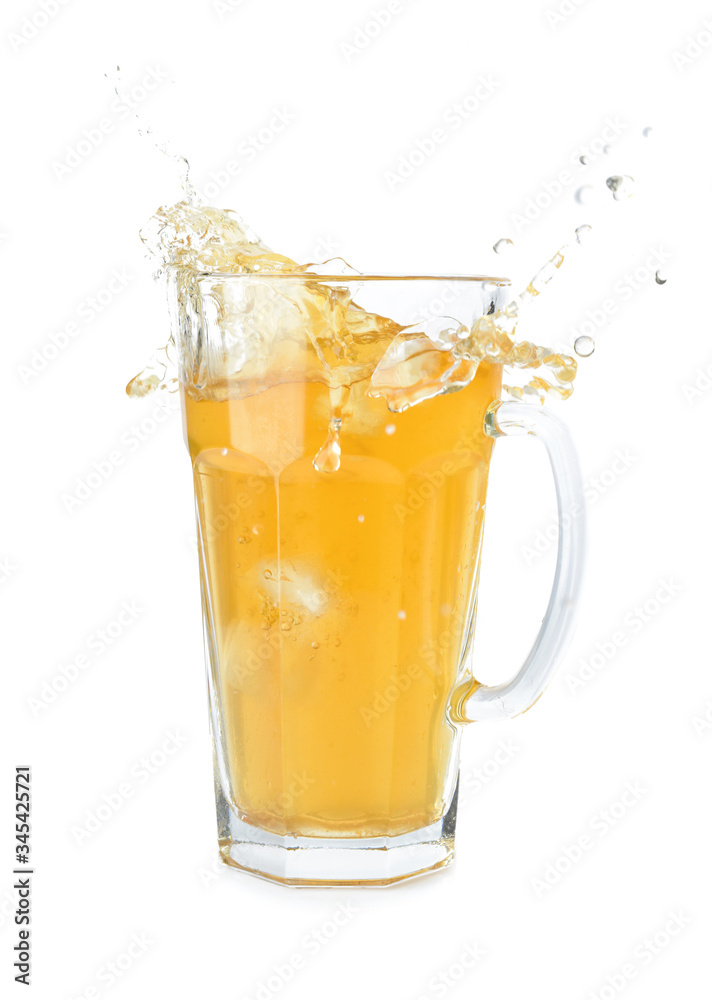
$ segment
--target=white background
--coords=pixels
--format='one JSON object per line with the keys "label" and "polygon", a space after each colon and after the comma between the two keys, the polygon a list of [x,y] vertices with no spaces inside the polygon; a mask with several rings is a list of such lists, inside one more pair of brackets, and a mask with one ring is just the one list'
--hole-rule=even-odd
{"label": "white background", "polygon": [[[709,431],[712,391],[687,392],[712,361],[709,333],[709,89],[712,66],[712,7],[689,0],[663,6],[616,0],[552,3],[404,0],[383,28],[371,20],[385,2],[226,3],[220,12],[207,0],[69,1],[61,5],[11,1],[2,10],[3,169],[0,258],[4,283],[2,570],[3,665],[0,872],[0,979],[3,995],[25,995],[13,981],[12,787],[15,764],[33,765],[33,994],[41,998],[116,997],[425,997],[550,998],[708,996],[709,966],[711,679],[709,675]],[[160,81],[139,107],[144,119],[188,157],[199,188],[234,158],[242,169],[214,201],[237,208],[275,249],[310,260],[326,242],[361,270],[490,272],[526,279],[584,222],[595,228],[533,309],[524,333],[570,346],[572,331],[613,301],[571,401],[556,407],[576,438],[589,494],[590,549],[585,596],[576,637],[555,680],[531,713],[505,724],[475,726],[465,734],[457,861],[450,871],[386,891],[292,891],[218,868],[189,467],[175,413],[156,425],[156,401],[131,402],[122,388],[166,336],[165,309],[136,234],[155,208],[180,196],[175,169],[117,108],[105,74],[118,64],[129,93],[151,70]],[[503,680],[519,666],[542,616],[552,572],[553,493],[543,454],[524,440],[498,445],[493,467],[477,641],[478,676]],[[492,94],[402,183],[388,177],[484,78]],[[134,793],[99,830],[79,844],[74,829],[126,780]],[[67,496],[117,450],[121,461],[87,500],[67,510]],[[240,144],[267,126],[277,110],[294,119],[249,163]],[[111,645],[97,652],[97,632],[115,619],[126,601],[142,609]],[[139,765],[171,732],[185,741],[145,782]],[[105,118],[112,127],[70,171],[57,166]],[[583,168],[576,157],[603,134],[607,118],[620,130],[609,150]],[[145,935],[146,947],[113,984],[106,965],[125,953],[134,935]],[[114,269],[128,277],[101,313],[88,320],[87,301],[109,285]],[[323,947],[313,944],[341,903],[357,911]],[[615,203],[603,183],[609,174],[633,175],[635,195]],[[611,825],[602,812],[619,801],[630,782],[640,797]],[[592,845],[575,865],[562,860],[563,851],[587,833]],[[520,223],[529,198],[546,204],[546,184],[555,195],[530,225]],[[455,982],[468,944],[487,954]],[[78,331],[61,350],[46,348],[71,321]],[[572,691],[571,679],[594,656],[593,677]],[[626,642],[608,659],[595,653],[621,631]],[[89,662],[70,684],[61,677],[80,653]],[[500,740],[515,748],[505,765],[492,764]],[[664,258],[664,286],[653,281],[652,252]],[[556,864],[566,872],[545,889],[536,883]],[[662,931],[672,911],[682,915],[676,937]],[[516,241],[507,256],[491,251],[500,236]],[[305,966],[285,981],[284,969],[296,953]],[[573,195],[585,183],[593,199],[581,206]],[[675,595],[656,604],[661,580]],[[156,428],[139,443],[132,426]],[[643,942],[661,931],[654,957]]]}

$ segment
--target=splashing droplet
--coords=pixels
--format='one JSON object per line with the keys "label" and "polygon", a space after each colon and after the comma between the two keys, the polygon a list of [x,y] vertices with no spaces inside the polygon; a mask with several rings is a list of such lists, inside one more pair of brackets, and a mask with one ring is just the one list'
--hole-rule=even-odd
{"label": "splashing droplet", "polygon": [[580,204],[586,204],[591,200],[594,194],[594,189],[592,185],[584,185],[577,190],[575,194],[575,200]]}
{"label": "splashing droplet", "polygon": [[628,175],[614,175],[606,178],[606,184],[616,201],[625,200],[631,197],[633,193],[634,179]]}
{"label": "splashing droplet", "polygon": [[592,231],[592,226],[585,224],[575,229],[575,234],[577,242],[581,245],[585,243],[588,239]]}
{"label": "splashing droplet", "polygon": [[664,276],[664,272],[658,270],[655,274],[655,280],[657,284],[662,285],[666,283],[668,279]]}
{"label": "splashing droplet", "polygon": [[493,246],[494,252],[499,253],[505,252],[509,249],[514,245],[512,240],[508,238],[502,238],[497,241]]}
{"label": "splashing droplet", "polygon": [[642,130],[642,134],[644,138],[648,138],[652,135],[654,130],[653,128],[649,126],[650,127],[646,127]]}
{"label": "splashing droplet", "polygon": [[589,357],[594,353],[595,347],[595,342],[590,336],[579,336],[574,343],[574,349],[577,355],[581,357]]}
{"label": "splashing droplet", "polygon": [[314,469],[319,472],[328,473],[336,472],[340,468],[341,458],[340,432],[343,418],[343,409],[348,401],[349,393],[349,388],[344,386],[330,389],[330,395],[331,407],[327,438],[312,462]]}

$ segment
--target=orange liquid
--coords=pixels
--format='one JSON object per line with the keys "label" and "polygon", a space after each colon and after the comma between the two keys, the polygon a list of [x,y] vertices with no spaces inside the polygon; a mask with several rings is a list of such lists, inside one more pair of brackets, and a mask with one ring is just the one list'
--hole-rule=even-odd
{"label": "orange liquid", "polygon": [[482,364],[470,386],[393,415],[382,400],[366,396],[367,381],[353,385],[342,415],[340,468],[333,472],[317,472],[312,463],[327,437],[330,412],[329,388],[315,382],[286,382],[239,400],[226,392],[183,390],[186,433],[194,470],[202,553],[202,583],[213,640],[211,660],[221,710],[222,744],[234,807],[244,820],[278,834],[339,837],[393,836],[424,827],[441,817],[454,788],[458,735],[446,712],[470,637],[492,440],[482,430],[484,412],[500,392],[501,367]]}

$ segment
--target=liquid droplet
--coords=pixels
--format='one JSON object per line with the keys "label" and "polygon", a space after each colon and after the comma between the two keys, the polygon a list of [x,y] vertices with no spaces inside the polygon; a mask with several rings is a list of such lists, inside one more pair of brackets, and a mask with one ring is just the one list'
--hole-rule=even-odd
{"label": "liquid droplet", "polygon": [[494,252],[499,253],[505,252],[509,249],[514,245],[512,240],[507,238],[502,238],[497,241],[493,246]]}
{"label": "liquid droplet", "polygon": [[385,433],[390,436],[394,434],[396,430],[396,425],[391,423],[391,424],[386,425],[385,429]]}
{"label": "liquid droplet", "polygon": [[585,204],[590,201],[594,194],[594,189],[592,185],[584,185],[577,190],[575,194],[575,200],[580,204]]}
{"label": "liquid droplet", "polygon": [[602,151],[606,156],[610,153],[610,149],[611,149],[610,145],[607,145],[603,146]]}
{"label": "liquid droplet", "polygon": [[659,269],[655,274],[655,280],[657,284],[662,285],[666,283],[668,279],[664,275],[664,273]]}
{"label": "liquid droplet", "polygon": [[589,158],[585,155],[581,155],[579,158],[580,163],[586,166],[589,162]]}
{"label": "liquid droplet", "polygon": [[628,175],[614,175],[606,178],[606,185],[612,193],[615,200],[619,201],[628,199],[633,195],[634,179]]}
{"label": "liquid droplet", "polygon": [[319,647],[319,643],[315,641],[311,645],[313,649],[318,649]]}
{"label": "liquid droplet", "polygon": [[595,347],[595,342],[590,336],[579,336],[574,343],[574,351],[581,357],[589,357],[594,353]]}
{"label": "liquid droplet", "polygon": [[365,515],[361,514],[359,516],[358,514],[357,521],[360,523],[364,523],[365,519]]}
{"label": "liquid droplet", "polygon": [[330,389],[330,399],[331,407],[327,438],[312,462],[314,469],[319,472],[328,473],[336,472],[340,468],[341,458],[340,432],[343,418],[343,409],[348,401],[349,387],[338,387]]}
{"label": "liquid droplet", "polygon": [[642,133],[643,137],[648,138],[652,135],[654,130],[653,128],[649,126],[650,127],[645,127],[642,131]]}
{"label": "liquid droplet", "polygon": [[397,614],[398,619],[401,620],[405,620],[407,616],[405,610],[399,610]]}
{"label": "liquid droplet", "polygon": [[576,240],[580,245],[585,243],[588,239],[592,231],[592,226],[584,224],[576,229],[575,232]]}

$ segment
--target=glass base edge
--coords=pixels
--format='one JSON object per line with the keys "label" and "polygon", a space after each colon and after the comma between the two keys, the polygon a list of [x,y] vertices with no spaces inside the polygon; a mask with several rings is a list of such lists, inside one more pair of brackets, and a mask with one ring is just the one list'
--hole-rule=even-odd
{"label": "glass base edge", "polygon": [[278,836],[246,823],[231,813],[229,824],[229,837],[222,836],[219,841],[220,856],[225,864],[257,877],[291,887],[388,886],[435,872],[450,865],[454,855],[454,838],[445,834],[443,821],[397,837],[338,839]]}

